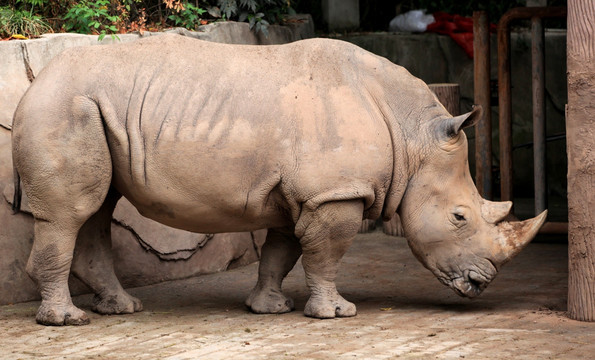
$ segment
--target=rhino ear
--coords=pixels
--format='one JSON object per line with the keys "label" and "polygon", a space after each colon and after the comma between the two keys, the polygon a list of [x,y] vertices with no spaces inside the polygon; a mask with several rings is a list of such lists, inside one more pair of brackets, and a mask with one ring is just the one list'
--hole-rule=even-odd
{"label": "rhino ear", "polygon": [[442,136],[444,134],[447,138],[451,138],[457,135],[463,129],[475,125],[482,117],[482,107],[479,105],[475,105],[472,110],[472,111],[465,114],[450,118],[445,119],[441,127]]}

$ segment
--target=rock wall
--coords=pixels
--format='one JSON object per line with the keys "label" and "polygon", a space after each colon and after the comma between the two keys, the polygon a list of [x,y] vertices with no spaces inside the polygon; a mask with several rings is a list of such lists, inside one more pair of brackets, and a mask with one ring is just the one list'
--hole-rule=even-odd
{"label": "rock wall", "polygon": [[[119,39],[112,39],[108,36],[99,42],[97,36],[70,34],[49,34],[35,40],[1,42],[0,47],[0,114],[0,194],[0,250],[0,305],[32,300],[39,298],[35,285],[24,271],[33,240],[33,218],[27,210],[26,197],[23,202],[23,211],[12,215],[13,173],[11,157],[10,132],[13,113],[20,99],[33,79],[52,58],[67,48],[77,46],[109,45],[115,42],[130,42],[139,39],[141,35],[135,34],[118,35]],[[115,210],[112,225],[112,234],[116,273],[125,287],[132,287],[220,271],[248,264],[258,260],[266,235],[266,230],[247,233],[234,233],[209,235],[192,233],[167,227],[142,217],[130,203],[122,199]],[[261,34],[254,34],[245,23],[223,22],[203,26],[195,33],[180,28],[169,31],[183,35],[216,42],[242,44],[280,44],[314,36],[313,23],[308,15],[296,17],[285,26],[270,26],[268,38]],[[87,288],[72,276],[70,286],[73,293],[89,292]],[[142,36],[158,36],[159,33],[145,32]]]}

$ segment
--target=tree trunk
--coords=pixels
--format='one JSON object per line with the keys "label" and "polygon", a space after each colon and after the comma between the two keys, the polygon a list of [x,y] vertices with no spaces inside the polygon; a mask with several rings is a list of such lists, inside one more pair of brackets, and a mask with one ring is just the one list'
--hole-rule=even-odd
{"label": "tree trunk", "polygon": [[570,0],[568,4],[568,38],[567,53],[568,75],[568,101],[566,125],[568,162],[569,254],[568,313],[572,319],[586,321],[595,321],[595,6],[592,0]]}

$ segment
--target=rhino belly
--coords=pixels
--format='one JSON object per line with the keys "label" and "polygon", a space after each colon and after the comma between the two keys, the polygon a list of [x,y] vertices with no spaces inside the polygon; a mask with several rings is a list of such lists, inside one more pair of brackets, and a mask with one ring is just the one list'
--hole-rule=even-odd
{"label": "rhino belly", "polygon": [[154,166],[148,166],[146,178],[141,181],[132,177],[128,171],[120,172],[114,166],[113,186],[136,207],[141,215],[169,226],[194,232],[205,233],[237,232],[284,226],[290,224],[283,198],[279,192],[278,180],[273,173],[267,178],[250,181],[251,174],[229,171],[227,166],[220,166],[216,168],[209,166],[188,169],[188,163],[183,161],[175,161],[171,161],[160,170]]}

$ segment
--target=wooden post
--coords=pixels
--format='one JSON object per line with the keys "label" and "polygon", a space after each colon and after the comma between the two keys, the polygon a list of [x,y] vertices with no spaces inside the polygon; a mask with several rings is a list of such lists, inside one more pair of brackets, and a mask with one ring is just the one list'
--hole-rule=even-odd
{"label": "wooden post", "polygon": [[595,115],[595,3],[591,0],[569,0],[568,7],[567,65],[568,69],[568,100],[566,126],[567,135],[568,175],[569,237],[568,239],[569,255],[568,313],[570,318],[585,321],[595,321]]}
{"label": "wooden post", "polygon": [[534,191],[534,202],[535,206],[534,213],[536,216],[547,209],[547,190],[546,157],[546,124],[545,101],[545,50],[544,46],[545,40],[543,24],[542,19],[538,17],[531,18],[532,28],[532,81],[533,127]]}
{"label": "wooden post", "polygon": [[486,11],[473,11],[473,25],[474,67],[474,103],[483,107],[483,117],[477,124],[475,128],[475,164],[476,168],[475,175],[476,186],[481,196],[485,199],[492,200],[492,136],[490,78],[490,37],[488,16]]}
{"label": "wooden post", "polygon": [[434,92],[438,99],[450,114],[454,116],[460,115],[460,89],[459,84],[449,83],[439,83],[437,84],[428,84],[429,88]]}

